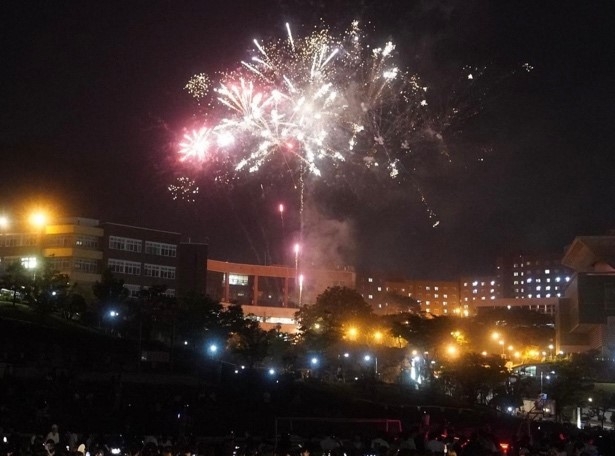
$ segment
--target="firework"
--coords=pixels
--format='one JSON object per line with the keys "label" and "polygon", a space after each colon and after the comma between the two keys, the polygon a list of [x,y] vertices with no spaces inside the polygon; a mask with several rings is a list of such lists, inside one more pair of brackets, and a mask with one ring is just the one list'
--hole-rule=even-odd
{"label": "firework", "polygon": [[[286,24],[287,38],[269,42],[253,41],[254,47],[249,59],[242,61],[239,69],[225,74],[214,84],[211,117],[217,119],[216,124],[185,137],[179,148],[183,159],[205,160],[213,143],[217,150],[228,149],[236,171],[256,172],[276,154],[283,154],[287,161],[296,160],[300,167],[316,175],[321,175],[323,164],[349,162],[370,168],[387,170],[389,177],[397,178],[419,142],[433,137],[434,124],[429,122],[427,87],[417,75],[401,69],[395,58],[395,43],[387,42],[380,46],[371,46],[366,40],[356,21],[339,36],[323,27],[304,37],[293,35],[290,25]],[[241,147],[234,150],[228,144],[220,145],[216,139],[221,136],[240,140]],[[209,80],[198,74],[190,81],[189,86],[200,86],[200,81],[209,88]]]}
{"label": "firework", "polygon": [[173,201],[181,200],[190,203],[194,203],[199,192],[199,188],[196,184],[195,181],[187,177],[180,177],[175,180],[175,183],[168,186],[168,189],[172,196],[171,195]]}
{"label": "firework", "polygon": [[211,82],[210,78],[204,73],[199,73],[201,74],[194,75],[188,82],[184,88],[189,92],[191,96],[197,100],[200,100],[205,97],[208,93],[210,88]]}

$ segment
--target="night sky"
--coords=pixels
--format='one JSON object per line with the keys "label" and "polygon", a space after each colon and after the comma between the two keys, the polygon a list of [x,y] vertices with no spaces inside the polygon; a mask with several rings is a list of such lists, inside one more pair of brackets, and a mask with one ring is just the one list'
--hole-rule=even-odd
{"label": "night sky", "polygon": [[[208,241],[212,259],[267,263],[289,262],[299,223],[297,194],[283,172],[259,175],[225,188],[214,183],[206,168],[198,175],[199,195],[195,203],[173,201],[166,187],[186,171],[177,165],[175,149],[185,126],[195,122],[195,103],[183,88],[192,74],[232,69],[244,58],[253,38],[283,37],[286,20],[296,28],[317,24],[320,18],[332,27],[345,27],[353,18],[368,23],[376,38],[395,39],[400,60],[427,80],[435,92],[451,87],[463,66],[486,68],[484,85],[466,104],[477,114],[444,134],[451,151],[451,161],[424,160],[408,183],[383,186],[346,177],[353,184],[339,187],[326,179],[309,183],[309,229],[327,258],[354,264],[358,269],[414,278],[452,278],[462,274],[494,272],[495,258],[505,252],[559,252],[577,235],[602,234],[615,227],[615,160],[611,159],[615,135],[615,4],[610,1],[386,1],[299,0],[205,1],[23,1],[2,2],[0,18],[0,154],[0,212],[18,213],[31,204],[46,204],[58,215],[84,217],[180,232],[196,241]],[[287,207],[282,222],[277,207],[282,201]],[[427,203],[420,202],[419,186]]]}

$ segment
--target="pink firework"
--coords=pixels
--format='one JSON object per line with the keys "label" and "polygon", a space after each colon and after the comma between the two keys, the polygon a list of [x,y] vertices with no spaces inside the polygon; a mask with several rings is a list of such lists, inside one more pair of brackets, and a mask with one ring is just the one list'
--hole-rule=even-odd
{"label": "pink firework", "polygon": [[201,161],[206,159],[208,151],[211,146],[211,134],[212,130],[203,126],[202,128],[193,130],[185,134],[182,142],[179,143],[179,147],[180,161],[184,161],[190,159]]}

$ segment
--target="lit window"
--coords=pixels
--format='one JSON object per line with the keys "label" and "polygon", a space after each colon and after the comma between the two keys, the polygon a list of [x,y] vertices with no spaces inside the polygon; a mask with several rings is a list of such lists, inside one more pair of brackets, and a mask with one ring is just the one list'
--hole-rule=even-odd
{"label": "lit window", "polygon": [[561,277],[556,277],[555,281],[558,282],[562,281],[561,280]]}
{"label": "lit window", "polygon": [[493,294],[490,298],[491,300],[495,300],[495,296]]}
{"label": "lit window", "polygon": [[485,286],[485,282],[481,282],[481,286]]}
{"label": "lit window", "polygon": [[544,273],[546,274],[550,274],[550,270],[549,269],[545,269]]}
{"label": "lit window", "polygon": [[434,291],[438,291],[439,289],[440,288],[436,286],[435,288],[434,286]]}
{"label": "lit window", "polygon": [[373,299],[373,295],[369,294],[368,297],[368,299],[371,299],[369,300]]}
{"label": "lit window", "polygon": [[530,277],[529,276],[526,280],[527,283],[531,283],[532,282],[532,278]]}
{"label": "lit window", "polygon": [[447,313],[448,311],[448,309],[444,309],[444,313]]}
{"label": "lit window", "polygon": [[518,272],[514,272],[513,276],[514,275],[516,278],[518,276]]}
{"label": "lit window", "polygon": [[541,296],[542,295],[538,294],[537,293],[536,298],[541,298]]}
{"label": "lit window", "polygon": [[447,294],[443,294],[443,298],[446,299],[447,299],[448,295]]}
{"label": "lit window", "polygon": [[369,283],[372,283],[373,282],[373,278],[369,277],[368,280]]}
{"label": "lit window", "polygon": [[464,282],[463,286],[466,287],[468,286],[468,282]]}
{"label": "lit window", "polygon": [[541,282],[541,279],[537,278],[539,279],[535,279],[537,280],[534,282],[539,283]]}
{"label": "lit window", "polygon": [[570,277],[568,275],[565,280],[567,281],[565,282],[569,282],[570,281]]}
{"label": "lit window", "polygon": [[477,280],[476,282],[475,280],[472,284],[472,286],[476,287],[478,284]]}
{"label": "lit window", "polygon": [[440,296],[438,294],[434,294],[434,298],[438,298]]}
{"label": "lit window", "polygon": [[430,301],[425,301],[426,306],[427,305],[430,305]]}
{"label": "lit window", "polygon": [[490,293],[494,293],[494,289],[492,289],[494,288],[490,289]]}
{"label": "lit window", "polygon": [[536,286],[536,291],[540,291],[541,290],[541,286]]}
{"label": "lit window", "polygon": [[486,299],[484,295],[483,297],[482,295],[481,300],[485,300]]}
{"label": "lit window", "polygon": [[429,291],[432,289],[429,287],[425,287],[426,290]]}
{"label": "lit window", "polygon": [[531,293],[527,295],[529,296],[527,297],[532,298],[532,294]]}
{"label": "lit window", "polygon": [[545,297],[550,298],[551,296],[551,294],[549,293],[545,295],[547,296]]}
{"label": "lit window", "polygon": [[557,293],[556,295],[558,298],[561,297],[561,293]]}
{"label": "lit window", "polygon": [[551,290],[551,286],[546,286],[545,289],[546,290],[548,291]]}

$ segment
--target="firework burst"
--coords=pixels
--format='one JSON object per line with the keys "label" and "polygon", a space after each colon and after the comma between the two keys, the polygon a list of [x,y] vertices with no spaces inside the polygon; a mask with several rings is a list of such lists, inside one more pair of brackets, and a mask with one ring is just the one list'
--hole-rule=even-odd
{"label": "firework burst", "polygon": [[[179,147],[183,159],[205,160],[214,143],[217,150],[225,149],[236,140],[242,148],[231,149],[228,158],[234,161],[236,171],[256,172],[277,153],[296,159],[302,168],[320,176],[324,163],[349,162],[370,168],[386,169],[390,178],[398,177],[407,157],[414,153],[413,147],[430,136],[428,104],[426,98],[427,88],[418,75],[401,69],[395,58],[395,44],[391,41],[375,47],[368,44],[357,22],[353,22],[348,30],[337,36],[324,27],[304,37],[295,37],[287,23],[287,38],[269,42],[253,41],[254,48],[248,60],[242,61],[240,69],[224,74],[215,85],[212,92],[216,123],[185,138]],[[196,75],[188,85],[198,87],[204,75]],[[217,137],[227,138],[222,144]]]}
{"label": "firework burst", "polygon": [[172,201],[184,201],[190,203],[194,203],[199,192],[199,187],[197,186],[195,181],[187,177],[179,177],[175,179],[175,183],[168,186],[168,189],[171,194]]}

